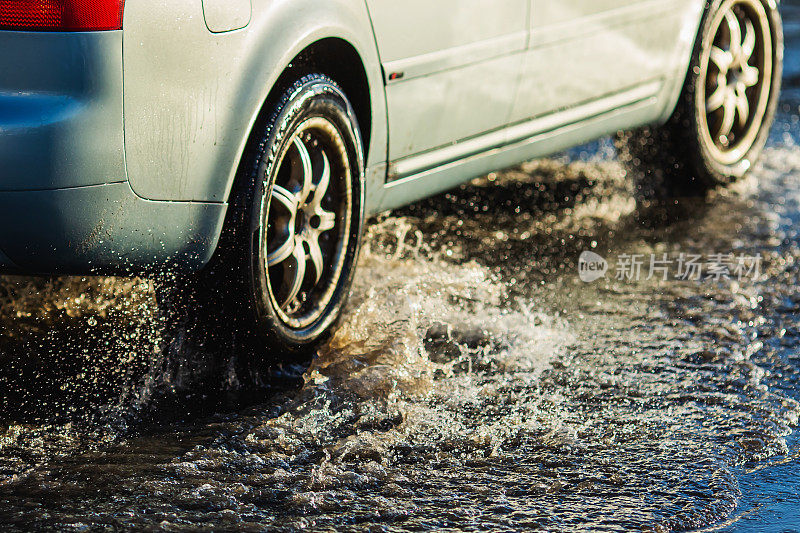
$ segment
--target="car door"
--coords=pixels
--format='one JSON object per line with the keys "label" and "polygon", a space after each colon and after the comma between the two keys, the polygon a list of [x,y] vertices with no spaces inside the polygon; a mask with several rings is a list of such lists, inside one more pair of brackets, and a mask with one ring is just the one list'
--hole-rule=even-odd
{"label": "car door", "polygon": [[523,54],[527,44],[529,0],[366,0],[369,10],[385,76],[389,129],[389,160],[394,161],[427,151],[501,127],[506,124],[514,101]]}
{"label": "car door", "polygon": [[[632,100],[655,94],[661,82],[682,63],[675,53],[686,48],[682,42],[695,36],[699,1],[695,0],[530,0],[531,15],[530,20],[531,36],[518,97],[512,113],[512,121],[522,120],[628,92]],[[625,102],[618,98],[608,98],[616,106]]]}

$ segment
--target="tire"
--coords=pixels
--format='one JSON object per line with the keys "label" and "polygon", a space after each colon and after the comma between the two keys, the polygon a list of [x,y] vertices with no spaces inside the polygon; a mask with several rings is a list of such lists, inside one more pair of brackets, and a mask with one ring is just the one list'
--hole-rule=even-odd
{"label": "tire", "polygon": [[783,34],[781,18],[776,6],[768,0],[714,0],[707,5],[682,91],[673,114],[664,125],[647,127],[634,131],[617,134],[617,143],[620,159],[630,167],[638,179],[638,193],[645,199],[701,195],[716,186],[728,184],[741,177],[756,163],[767,140],[779,99],[783,64]]}
{"label": "tire", "polygon": [[245,347],[249,353],[264,357],[267,362],[284,362],[309,354],[330,336],[345,306],[358,256],[364,217],[364,153],[355,113],[341,88],[331,79],[318,73],[302,77],[279,96],[262,122],[256,126],[233,189],[219,246],[209,265],[201,273],[181,280],[172,291],[180,296],[164,298],[165,304],[199,316],[191,319],[206,338],[235,334],[237,347]]}

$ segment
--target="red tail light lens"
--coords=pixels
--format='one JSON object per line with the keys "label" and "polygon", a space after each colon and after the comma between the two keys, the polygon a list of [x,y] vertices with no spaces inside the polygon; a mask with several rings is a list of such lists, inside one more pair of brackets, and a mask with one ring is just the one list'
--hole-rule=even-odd
{"label": "red tail light lens", "polygon": [[101,31],[122,29],[124,0],[0,0],[0,30],[43,31]]}

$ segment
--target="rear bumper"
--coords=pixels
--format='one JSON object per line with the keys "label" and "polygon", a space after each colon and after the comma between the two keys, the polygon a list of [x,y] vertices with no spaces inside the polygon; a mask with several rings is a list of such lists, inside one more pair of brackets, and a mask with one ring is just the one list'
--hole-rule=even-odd
{"label": "rear bumper", "polygon": [[122,32],[57,33],[0,31],[0,272],[52,274],[135,273],[166,267],[199,269],[212,257],[225,215],[225,204],[213,203],[148,201],[136,195],[127,181],[124,149]]}
{"label": "rear bumper", "polygon": [[117,182],[126,180],[123,131],[122,32],[57,33],[0,31],[0,160],[0,191],[53,189]]}
{"label": "rear bumper", "polygon": [[10,273],[67,274],[134,274],[166,268],[185,270],[199,270],[209,261],[216,247],[226,212],[226,204],[216,203],[152,201],[139,198],[126,182],[112,184],[39,191],[0,191],[0,271]]}

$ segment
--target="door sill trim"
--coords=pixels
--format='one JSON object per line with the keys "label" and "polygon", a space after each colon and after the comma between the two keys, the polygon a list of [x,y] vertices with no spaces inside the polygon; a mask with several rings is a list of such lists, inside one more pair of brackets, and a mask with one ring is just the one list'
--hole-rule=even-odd
{"label": "door sill trim", "polygon": [[411,178],[440,166],[449,164],[531,138],[531,137],[602,115],[614,109],[625,107],[654,97],[663,85],[663,78],[633,87],[624,91],[580,105],[507,126],[484,134],[390,163],[386,182],[391,183]]}

